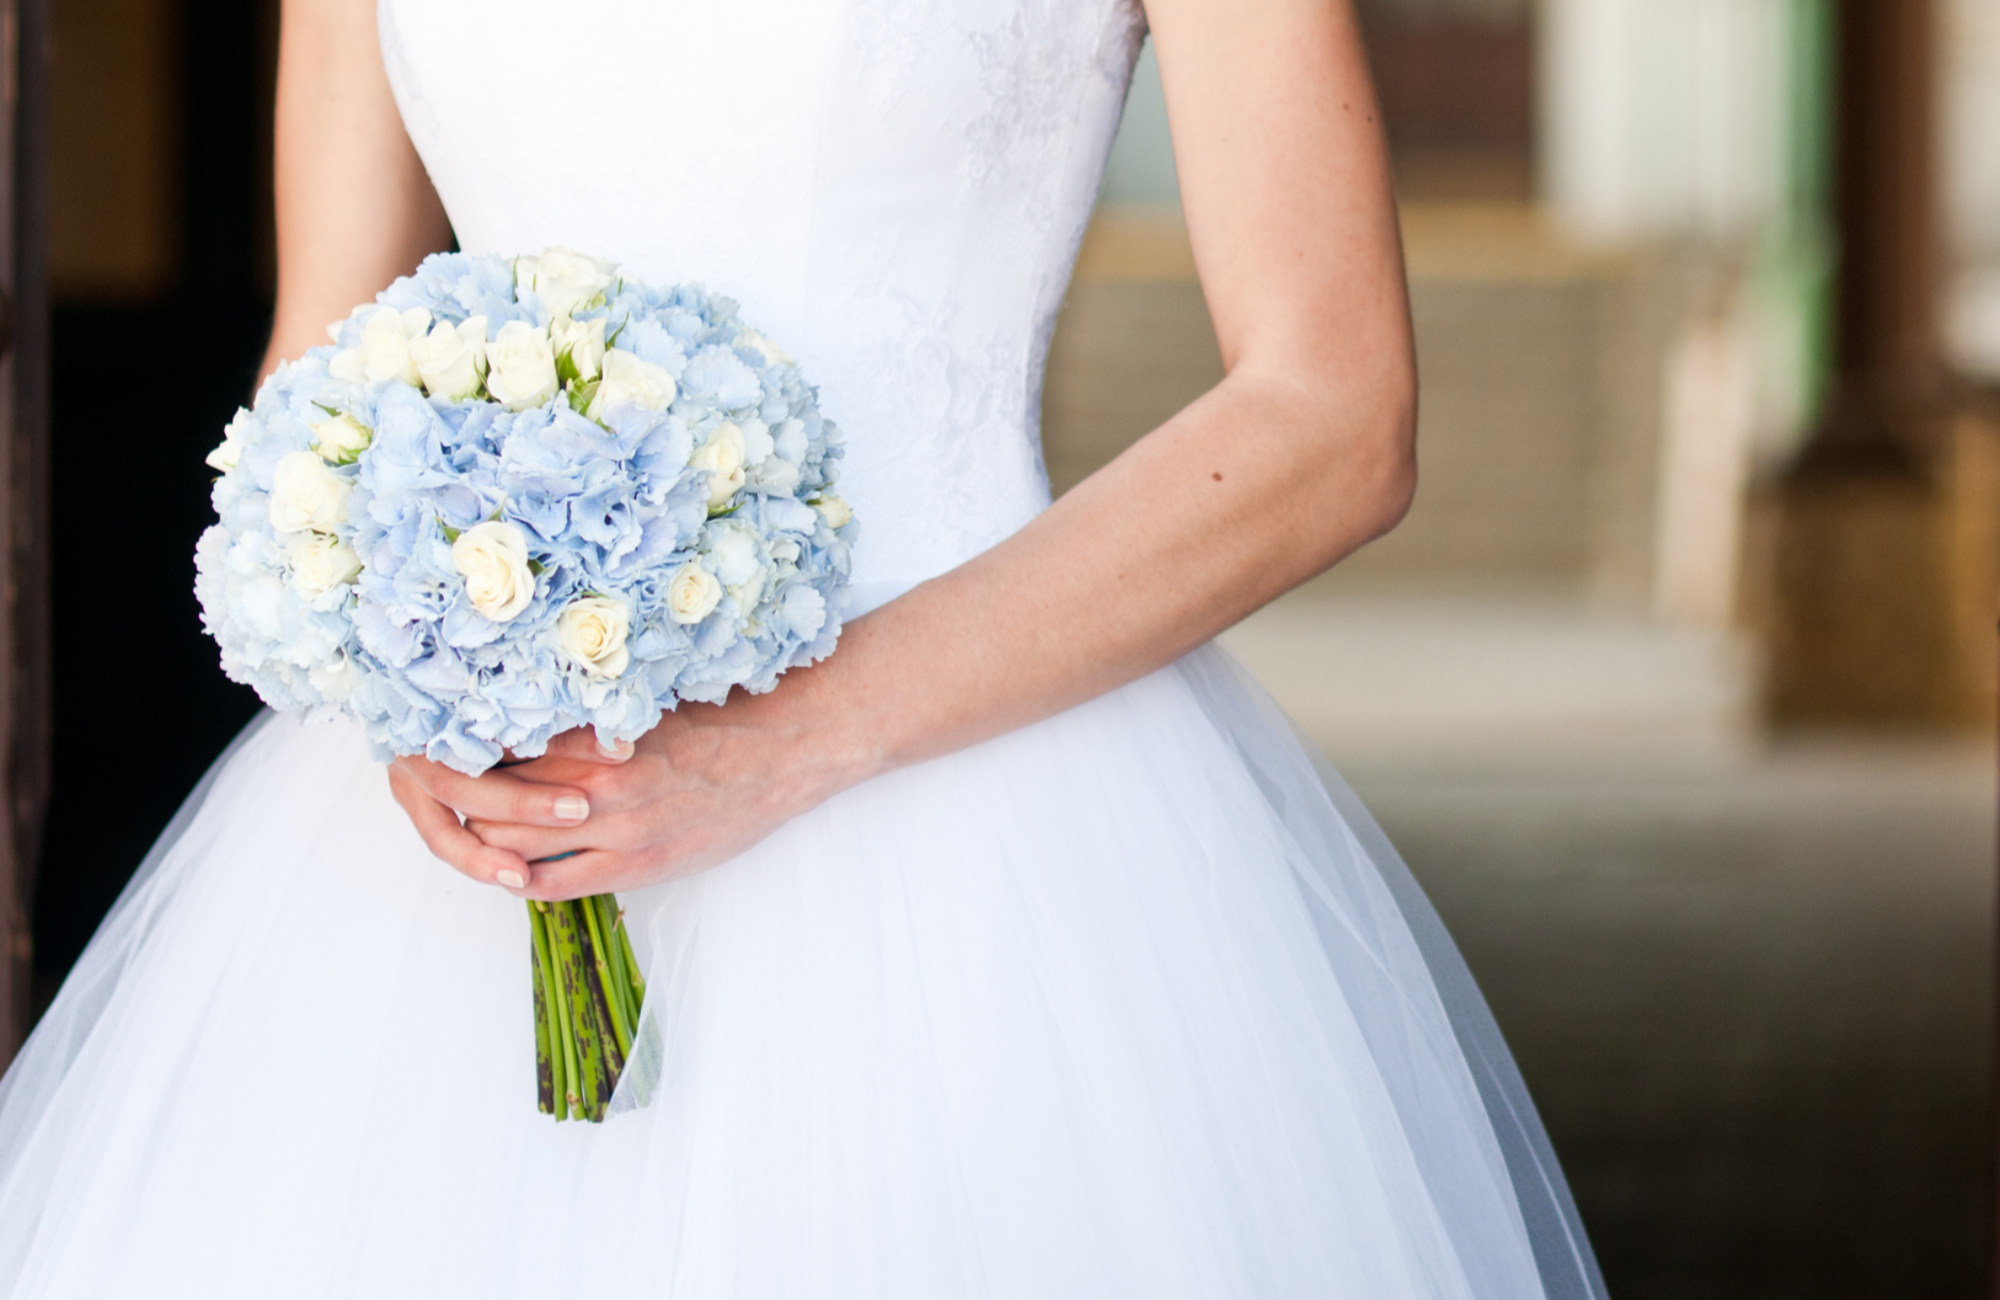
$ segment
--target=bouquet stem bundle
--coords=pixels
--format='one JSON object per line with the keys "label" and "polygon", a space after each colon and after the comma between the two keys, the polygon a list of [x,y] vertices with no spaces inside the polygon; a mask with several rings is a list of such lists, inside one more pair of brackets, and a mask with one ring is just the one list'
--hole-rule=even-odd
{"label": "bouquet stem bundle", "polygon": [[602,894],[563,902],[529,901],[533,951],[533,982],[539,1109],[557,1118],[601,1122],[625,1062],[630,1056],[646,988],[614,895]]}

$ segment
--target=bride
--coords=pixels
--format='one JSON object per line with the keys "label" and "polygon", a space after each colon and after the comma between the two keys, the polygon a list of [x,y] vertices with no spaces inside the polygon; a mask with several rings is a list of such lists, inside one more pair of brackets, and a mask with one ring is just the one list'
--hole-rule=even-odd
{"label": "bride", "polygon": [[[1560,1172],[1504,1046],[1448,937],[1374,824],[1209,638],[1396,524],[1413,492],[1414,366],[1384,144],[1350,9],[1336,0],[660,0],[286,0],[278,102],[279,302],[267,370],[435,249],[520,253],[559,243],[618,260],[649,281],[703,280],[796,354],[850,440],[842,486],[861,522],[853,619],[836,654],[763,696],[673,713],[635,747],[606,752],[573,732],[542,759],[473,779],[413,758],[381,771],[354,730],[267,717],[251,727],[188,802],[87,952],[0,1091],[0,1280],[21,1297],[1582,1297],[1603,1292]],[[1228,370],[1223,383],[1053,505],[1036,446],[1040,370],[1145,30],[1159,50],[1190,236]],[[625,898],[665,1046],[656,1087],[596,1128],[536,1113],[520,899],[611,891]]]}

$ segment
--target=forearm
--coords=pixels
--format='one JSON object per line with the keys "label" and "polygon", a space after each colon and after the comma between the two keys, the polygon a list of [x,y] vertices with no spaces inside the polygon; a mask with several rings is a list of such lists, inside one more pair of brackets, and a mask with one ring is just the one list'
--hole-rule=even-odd
{"label": "forearm", "polygon": [[325,328],[414,268],[424,255],[449,247],[451,230],[421,162],[403,128],[381,60],[373,0],[287,0],[282,9],[275,131],[275,191],[279,278],[273,333],[259,376],[327,339]]}
{"label": "forearm", "polygon": [[1239,370],[1215,390],[1072,491],[1013,538],[852,624],[833,658],[801,677],[795,697],[771,702],[775,710],[822,712],[827,733],[813,742],[839,752],[853,775],[862,776],[955,750],[1066,709],[1164,665],[1387,530],[1402,515],[1414,484],[1412,405],[1406,368],[1390,365],[1363,384],[1316,389]]}

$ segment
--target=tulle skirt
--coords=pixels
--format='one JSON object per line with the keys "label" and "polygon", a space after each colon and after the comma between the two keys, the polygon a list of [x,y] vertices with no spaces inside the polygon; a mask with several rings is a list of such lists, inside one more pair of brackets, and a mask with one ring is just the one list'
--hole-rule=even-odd
{"label": "tulle skirt", "polygon": [[996,740],[856,787],[790,823],[728,866],[623,898],[649,983],[644,1040],[605,1124],[556,1123],[536,1111],[526,909],[430,859],[353,729],[260,719],[208,777],[125,893],[0,1088],[0,1294],[27,1297],[615,1297],[1565,1297],[1603,1294],[1587,1242],[1514,1066],[1448,937],[1378,830],[1228,658],[1213,647],[1096,701]]}

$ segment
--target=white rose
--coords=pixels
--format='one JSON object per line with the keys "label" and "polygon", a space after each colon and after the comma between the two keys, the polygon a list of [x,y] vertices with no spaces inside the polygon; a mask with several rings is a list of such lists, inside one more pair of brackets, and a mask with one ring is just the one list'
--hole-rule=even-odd
{"label": "white rose", "polygon": [[521,613],[533,599],[536,578],[529,565],[526,535],[516,525],[502,521],[488,521],[464,530],[452,544],[451,552],[455,568],[465,578],[467,595],[476,611],[493,622],[507,622]]}
{"label": "white rose", "polygon": [[487,387],[492,397],[511,410],[519,411],[542,405],[557,391],[558,381],[553,352],[547,331],[533,327],[522,321],[510,321],[501,327],[486,350],[488,365]]}
{"label": "white rose", "polygon": [[486,363],[486,316],[472,316],[454,327],[447,321],[438,321],[430,332],[410,345],[410,353],[426,391],[433,395],[456,401],[469,397],[477,391]]}
{"label": "white rose", "polygon": [[772,363],[795,364],[795,358],[756,331],[745,329],[738,336],[735,346],[751,348],[761,354],[767,365]]}
{"label": "white rose", "polygon": [[528,256],[517,259],[515,267],[517,284],[534,290],[551,317],[566,317],[583,308],[611,285],[613,264],[581,255],[565,247],[555,246],[544,250],[539,257]]}
{"label": "white rose", "polygon": [[204,462],[221,473],[227,473],[235,468],[239,462],[244,439],[249,430],[252,417],[247,409],[240,407],[224,431],[224,441],[208,454]]}
{"label": "white rose", "polygon": [[372,431],[357,422],[349,415],[344,413],[311,426],[314,436],[314,449],[325,460],[334,464],[353,464],[372,441]]}
{"label": "white rose", "polygon": [[706,442],[691,455],[689,465],[709,474],[710,507],[720,506],[744,486],[744,440],[740,428],[732,422],[725,421],[715,429]]}
{"label": "white rose", "polygon": [[670,582],[667,593],[669,613],[675,622],[687,625],[699,623],[715,609],[722,597],[722,587],[715,577],[697,564],[689,563],[680,570]]}
{"label": "white rose", "polygon": [[653,411],[663,410],[673,401],[677,387],[672,375],[662,367],[646,362],[631,352],[614,349],[602,353],[601,378],[585,413],[591,419],[600,420],[613,405],[627,404]]}
{"label": "white rose", "polygon": [[328,531],[345,519],[352,482],[329,467],[316,451],[297,451],[282,457],[275,467],[270,506],[270,523],[278,533],[296,533],[311,530]]}
{"label": "white rose", "polygon": [[629,631],[629,612],[624,602],[608,597],[587,596],[571,601],[558,618],[559,641],[562,651],[593,677],[616,678],[624,673],[630,657],[626,644]]}
{"label": "white rose", "polygon": [[361,573],[362,563],[358,555],[338,538],[321,533],[308,533],[301,538],[292,550],[289,559],[294,583],[302,595],[313,599],[353,580]]}
{"label": "white rose", "polygon": [[814,509],[818,511],[832,529],[837,530],[847,525],[852,517],[850,507],[839,496],[823,495],[810,502]]}
{"label": "white rose", "polygon": [[328,364],[329,373],[336,379],[352,384],[364,384],[368,379],[366,363],[360,348],[345,348],[336,353]]}
{"label": "white rose", "polygon": [[421,308],[413,308],[401,313],[385,305],[366,318],[363,326],[359,349],[368,383],[395,380],[416,387],[420,382],[420,375],[411,355],[411,344],[425,334],[431,323],[430,312]]}
{"label": "white rose", "polygon": [[599,376],[605,354],[606,321],[601,317],[584,323],[561,316],[553,322],[551,328],[552,348],[559,362],[566,358],[575,371],[575,381],[587,382]]}

